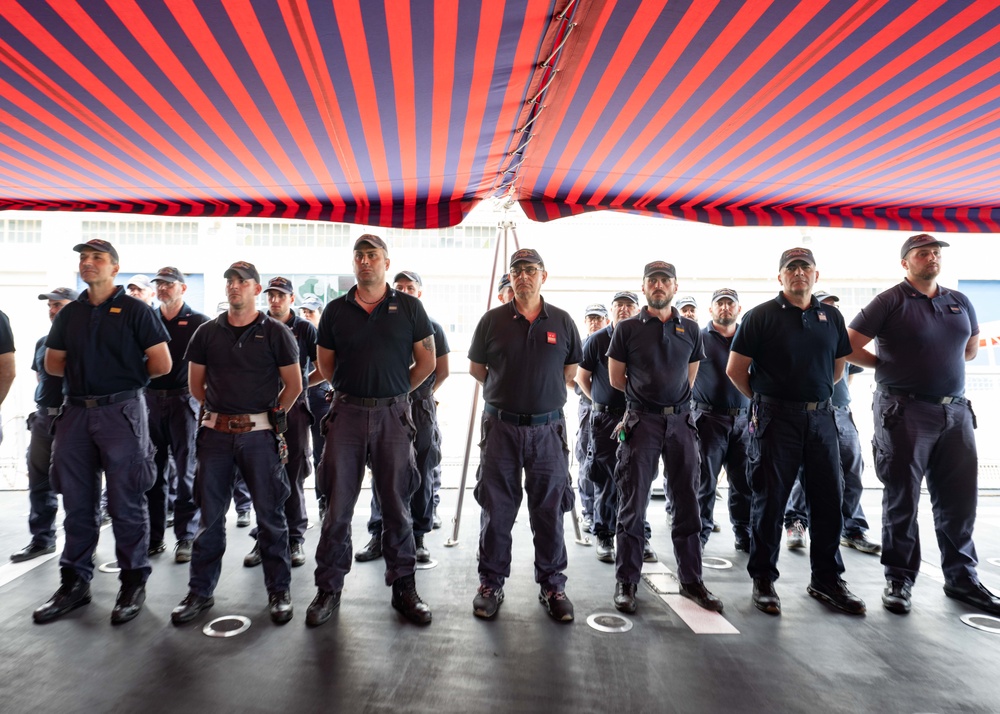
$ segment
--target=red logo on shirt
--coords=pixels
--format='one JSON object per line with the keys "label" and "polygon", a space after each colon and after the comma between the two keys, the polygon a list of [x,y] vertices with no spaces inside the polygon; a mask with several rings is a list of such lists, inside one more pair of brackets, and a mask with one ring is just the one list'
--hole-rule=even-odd
{"label": "red logo on shirt", "polygon": [[556,333],[552,332],[547,332],[547,342],[550,344],[556,344],[557,340],[556,339]]}

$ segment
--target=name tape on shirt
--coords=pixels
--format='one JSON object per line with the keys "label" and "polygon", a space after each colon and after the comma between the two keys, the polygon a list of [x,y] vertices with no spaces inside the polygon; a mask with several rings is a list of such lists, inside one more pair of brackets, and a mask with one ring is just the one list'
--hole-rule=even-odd
{"label": "name tape on shirt", "polygon": [[823,311],[817,311],[817,318],[819,322],[827,322],[828,318],[825,312]]}
{"label": "name tape on shirt", "polygon": [[951,312],[955,314],[960,314],[961,312],[961,307],[958,305],[950,305],[949,307]]}
{"label": "name tape on shirt", "polygon": [[109,310],[110,313],[115,314],[119,313],[123,310],[119,307],[111,307]]}
{"label": "name tape on shirt", "polygon": [[557,344],[557,337],[555,332],[547,332],[547,342],[550,344]]}

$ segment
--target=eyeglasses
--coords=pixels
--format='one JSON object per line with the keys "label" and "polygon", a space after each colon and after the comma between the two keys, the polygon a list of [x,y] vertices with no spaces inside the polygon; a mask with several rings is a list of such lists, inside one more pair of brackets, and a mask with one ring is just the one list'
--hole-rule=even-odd
{"label": "eyeglasses", "polygon": [[530,265],[522,268],[510,268],[509,275],[516,278],[523,274],[529,277],[533,277],[541,271],[537,266]]}

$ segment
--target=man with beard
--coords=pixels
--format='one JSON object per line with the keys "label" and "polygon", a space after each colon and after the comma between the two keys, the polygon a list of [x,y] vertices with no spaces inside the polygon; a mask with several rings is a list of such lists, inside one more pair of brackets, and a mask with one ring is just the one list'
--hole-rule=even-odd
{"label": "man with beard", "polygon": [[[907,238],[901,249],[901,264],[906,274],[902,283],[876,296],[853,320],[848,331],[853,349],[851,362],[875,369],[877,389],[873,400],[875,468],[884,486],[882,556],[887,584],[881,599],[886,610],[903,615],[911,609],[911,588],[917,576],[921,560],[917,513],[921,483],[926,476],[940,551],[945,595],[1000,616],[1000,600],[978,581],[976,551],[972,536],[976,518],[978,462],[974,433],[975,417],[969,401],[964,397],[965,363],[977,356],[979,328],[974,307],[965,295],[937,284],[942,262],[941,248],[950,245],[925,233]],[[878,356],[864,348],[874,338]]]}
{"label": "man with beard", "polygon": [[750,490],[747,478],[747,417],[749,401],[726,376],[726,367],[741,308],[737,292],[730,288],[721,288],[713,293],[709,311],[712,320],[702,331],[706,357],[701,363],[693,389],[694,410],[701,451],[701,474],[698,500],[701,514],[701,542],[706,544],[712,532],[719,530],[714,521],[717,482],[720,470],[724,465],[730,486],[728,507],[735,538],[735,549],[744,552],[750,551]]}
{"label": "man with beard", "polygon": [[682,316],[670,305],[678,287],[674,265],[656,260],[644,266],[642,289],[648,303],[636,317],[616,325],[607,354],[610,385],[625,393],[627,410],[613,433],[620,443],[615,478],[620,492],[616,533],[616,586],[613,603],[620,612],[633,613],[637,610],[636,593],[643,561],[644,515],[658,460],[662,458],[669,491],[673,499],[672,539],[680,584],[680,594],[708,610],[722,612],[723,604],[702,582],[701,543],[699,539],[701,524],[697,499],[699,475],[697,434],[690,408],[691,391],[704,351],[698,324]]}
{"label": "man with beard", "polygon": [[780,615],[780,600],[774,588],[781,539],[783,510],[800,468],[811,519],[811,578],[807,593],[848,614],[865,614],[865,605],[839,576],[845,571],[838,547],[842,528],[839,442],[831,399],[835,382],[841,378],[850,346],[841,312],[812,298],[812,289],[819,276],[814,256],[809,248],[787,249],[780,258],[778,279],[783,289],[776,298],[750,310],[735,333],[726,373],[743,395],[750,398],[750,480],[752,491],[750,552],[747,569],[753,581],[753,604],[763,612]]}

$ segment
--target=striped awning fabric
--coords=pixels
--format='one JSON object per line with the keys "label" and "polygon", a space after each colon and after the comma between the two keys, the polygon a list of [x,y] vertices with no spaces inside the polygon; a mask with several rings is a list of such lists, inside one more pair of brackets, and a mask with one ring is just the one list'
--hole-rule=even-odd
{"label": "striped awning fabric", "polygon": [[519,201],[530,218],[546,220],[593,210],[620,210],[728,225],[812,225],[911,230],[1000,232],[1000,0],[489,0],[3,0],[0,4],[0,208],[126,212],[171,215],[288,217],[413,228],[454,226],[483,198],[500,196]]}

